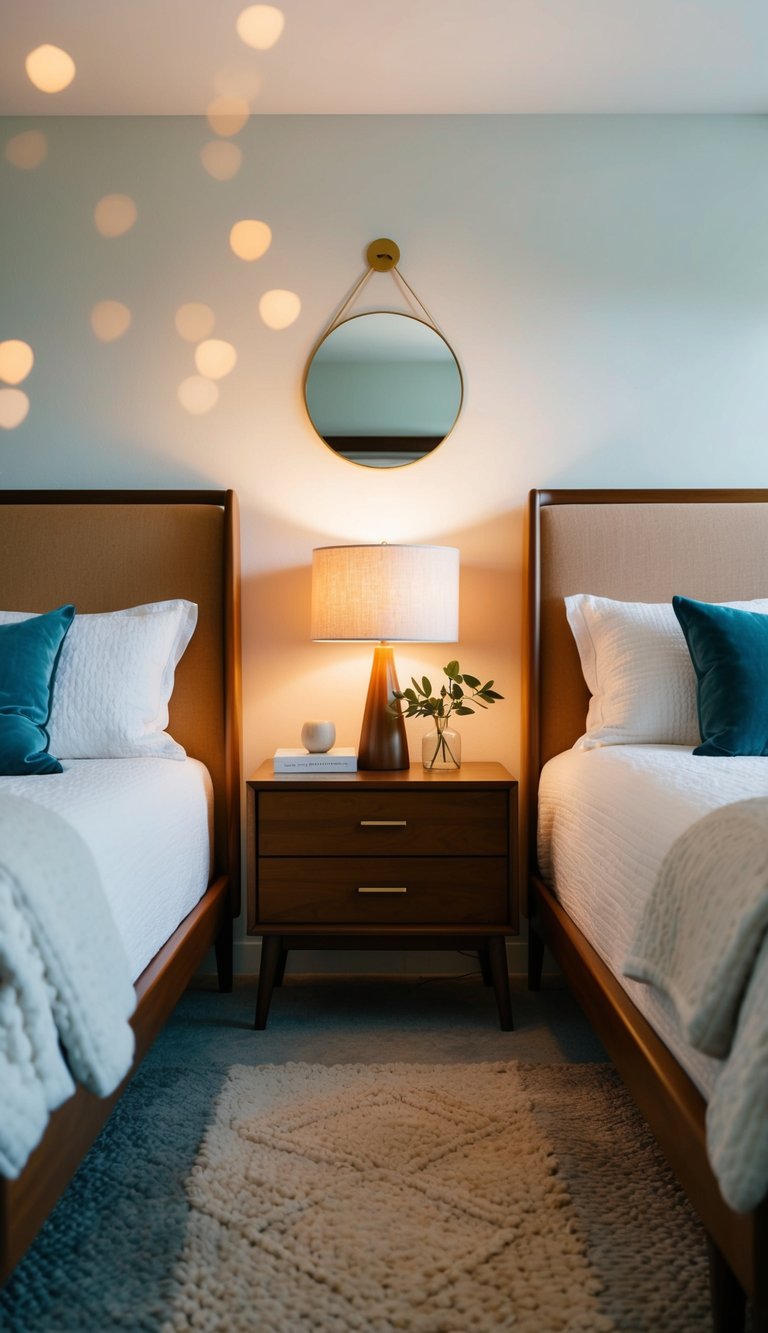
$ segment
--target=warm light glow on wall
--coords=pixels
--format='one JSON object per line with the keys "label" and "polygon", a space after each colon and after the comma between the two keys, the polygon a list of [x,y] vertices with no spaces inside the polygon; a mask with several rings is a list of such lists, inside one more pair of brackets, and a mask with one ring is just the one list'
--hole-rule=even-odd
{"label": "warm light glow on wall", "polygon": [[249,117],[250,109],[248,102],[240,97],[221,96],[214,99],[208,106],[206,114],[208,122],[215,133],[223,137],[230,137],[238,133],[246,123]]}
{"label": "warm light glow on wall", "polygon": [[208,337],[214,328],[215,322],[215,315],[212,309],[206,304],[197,302],[190,302],[179,307],[175,316],[175,324],[177,331],[181,337],[188,341],[197,343]]}
{"label": "warm light glow on wall", "polygon": [[0,388],[0,429],[13,429],[22,423],[28,414],[30,405],[28,397],[23,391],[13,388]]}
{"label": "warm light glow on wall", "polygon": [[237,361],[237,353],[235,347],[227,341],[216,339],[202,341],[195,351],[195,361],[197,369],[201,375],[214,380],[221,379],[231,372]]}
{"label": "warm light glow on wall", "polygon": [[92,329],[97,339],[104,342],[110,342],[115,341],[124,335],[131,323],[131,313],[128,307],[122,303],[115,300],[106,300],[96,303],[91,311],[90,320]]}
{"label": "warm light glow on wall", "polygon": [[61,91],[67,87],[75,77],[76,69],[74,62],[67,52],[55,46],[46,44],[37,48],[28,54],[25,61],[26,72],[33,85],[43,92],[54,94]]}
{"label": "warm light glow on wall", "polygon": [[273,330],[281,330],[291,325],[299,316],[301,309],[301,301],[297,294],[289,290],[275,289],[264,293],[259,302],[259,314],[264,323]]}
{"label": "warm light glow on wall", "polygon": [[240,65],[226,67],[218,70],[214,77],[213,82],[216,92],[224,97],[233,97],[245,99],[250,103],[259,93],[261,86],[261,79],[259,73],[251,66]]}
{"label": "warm light glow on wall", "polygon": [[212,380],[199,376],[190,376],[180,383],[177,393],[179,401],[184,409],[191,414],[196,415],[204,414],[213,408],[219,399],[219,388]]}
{"label": "warm light glow on wall", "polygon": [[16,339],[11,339],[0,342],[0,379],[15,386],[24,380],[30,372],[34,363],[34,354],[31,347],[26,342]]}
{"label": "warm light glow on wall", "polygon": [[277,42],[282,33],[285,23],[285,18],[281,10],[271,5],[257,4],[248,7],[241,12],[236,22],[236,29],[239,36],[245,44],[259,50],[268,50]]}
{"label": "warm light glow on wall", "polygon": [[202,147],[200,155],[203,166],[211,177],[218,180],[228,180],[236,175],[242,164],[243,155],[239,146],[226,140],[215,140],[207,143]]}
{"label": "warm light glow on wall", "polygon": [[257,260],[265,254],[271,243],[272,235],[270,227],[262,221],[250,219],[237,222],[232,228],[230,234],[230,245],[234,253],[240,258],[249,262]]}
{"label": "warm light glow on wall", "polygon": [[21,133],[10,139],[5,145],[4,154],[8,162],[18,168],[25,170],[32,170],[40,166],[47,156],[48,144],[46,136],[41,130],[29,130]]}
{"label": "warm light glow on wall", "polygon": [[112,194],[103,197],[97,204],[94,211],[94,221],[97,229],[103,236],[113,238],[125,234],[134,224],[137,217],[137,208],[133,199],[126,195],[120,194]]}

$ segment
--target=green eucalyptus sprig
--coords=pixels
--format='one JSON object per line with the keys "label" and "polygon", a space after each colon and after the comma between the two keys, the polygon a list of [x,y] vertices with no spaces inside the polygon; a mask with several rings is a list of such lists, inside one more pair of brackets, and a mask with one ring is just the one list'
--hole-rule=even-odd
{"label": "green eucalyptus sprig", "polygon": [[[475,710],[470,703],[484,709],[504,697],[493,689],[494,681],[490,680],[482,686],[479,679],[467,673],[461,673],[458,660],[453,660],[442,669],[448,680],[448,685],[442,685],[439,692],[435,695],[430,681],[425,675],[420,682],[412,676],[412,688],[394,692],[394,702],[390,704],[390,708],[397,709],[400,701],[406,704],[404,716],[410,718],[417,716],[446,720],[454,713],[460,716],[471,715]],[[468,686],[471,693],[465,693],[464,686]]]}

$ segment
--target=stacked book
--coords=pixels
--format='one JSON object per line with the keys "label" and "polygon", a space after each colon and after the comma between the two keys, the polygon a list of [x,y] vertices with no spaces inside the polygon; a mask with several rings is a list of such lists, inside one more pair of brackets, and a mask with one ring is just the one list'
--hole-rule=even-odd
{"label": "stacked book", "polygon": [[357,756],[354,747],[338,747],[322,753],[313,753],[301,748],[278,748],[274,755],[273,768],[275,773],[332,773],[353,772],[357,771]]}

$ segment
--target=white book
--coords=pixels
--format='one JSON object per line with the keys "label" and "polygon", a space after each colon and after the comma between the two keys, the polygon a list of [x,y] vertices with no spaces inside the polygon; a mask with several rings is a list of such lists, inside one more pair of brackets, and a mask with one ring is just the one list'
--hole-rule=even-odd
{"label": "white book", "polygon": [[298,748],[278,748],[275,752],[273,762],[274,772],[355,772],[357,768],[357,755],[354,747],[338,747],[324,753],[311,753],[300,747]]}

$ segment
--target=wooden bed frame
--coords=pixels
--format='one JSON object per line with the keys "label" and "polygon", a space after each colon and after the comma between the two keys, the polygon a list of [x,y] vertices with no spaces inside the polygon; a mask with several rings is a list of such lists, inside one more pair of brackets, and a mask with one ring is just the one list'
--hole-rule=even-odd
{"label": "wooden bed frame", "polygon": [[577,652],[565,618],[562,597],[581,591],[628,601],[665,601],[678,592],[711,602],[764,596],[768,553],[768,490],[577,491],[531,491],[528,516],[527,641],[524,699],[527,739],[526,772],[529,885],[529,984],[536,990],[540,982],[544,945],[548,945],[586,1014],[605,1045],[705,1227],[709,1240],[714,1327],[719,1333],[744,1328],[745,1293],[752,1301],[754,1329],[768,1330],[768,1199],[749,1215],[736,1214],[724,1203],[706,1156],[703,1097],[543,881],[536,859],[537,793],[540,770],[551,756],[570,747],[584,730],[588,699]]}
{"label": "wooden bed frame", "polygon": [[209,949],[215,947],[220,990],[232,987],[232,922],[240,904],[240,598],[238,505],[233,491],[6,491],[0,498],[0,605],[6,610],[44,611],[64,602],[73,602],[81,613],[110,610],[183,596],[197,603],[199,610],[196,632],[178,668],[170,710],[170,733],[210,769],[214,790],[214,848],[212,877],[207,892],[136,980],[137,1006],[132,1022],[136,1039],[135,1060],[126,1079],[111,1097],[101,1100],[81,1088],[53,1114],[44,1136],[17,1181],[0,1180],[0,1280],[4,1279],[23,1255],[101,1129],[121,1093]]}

